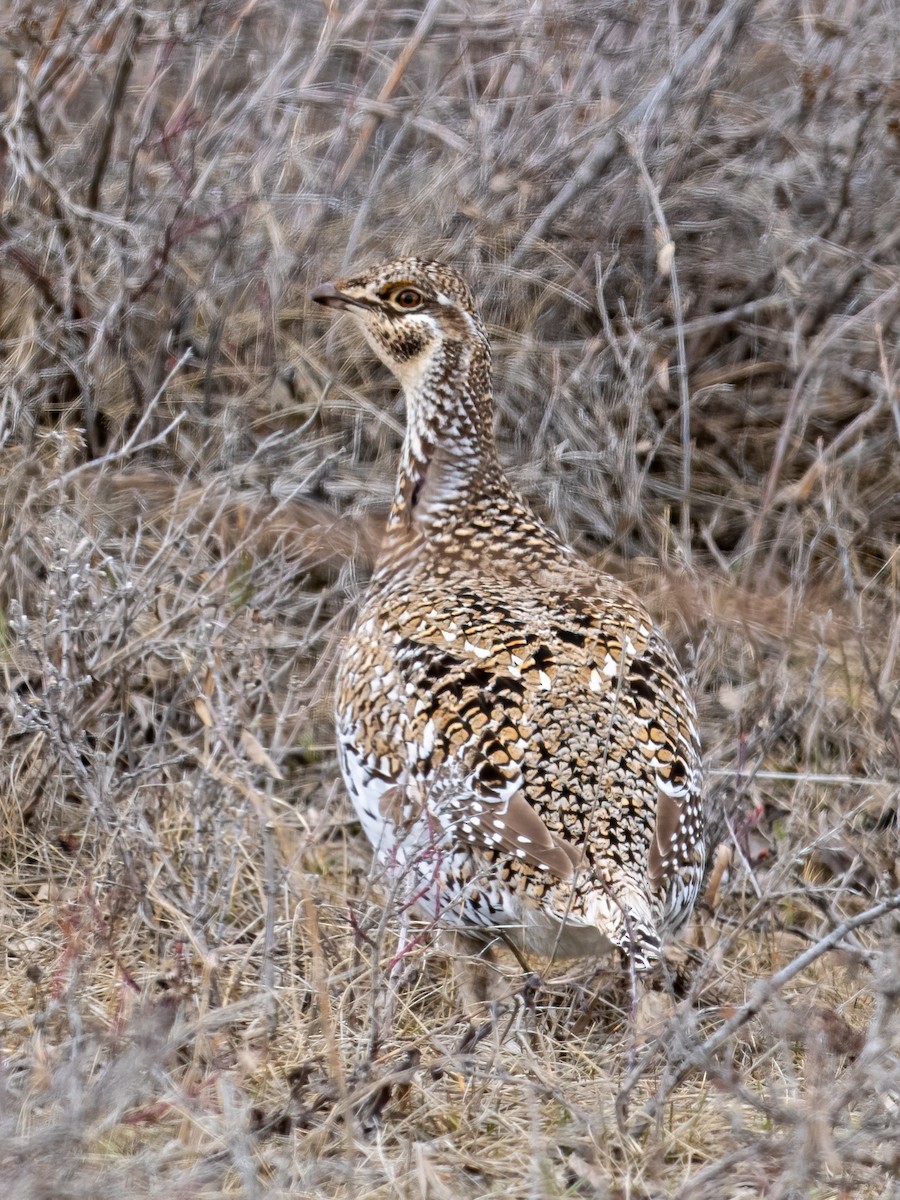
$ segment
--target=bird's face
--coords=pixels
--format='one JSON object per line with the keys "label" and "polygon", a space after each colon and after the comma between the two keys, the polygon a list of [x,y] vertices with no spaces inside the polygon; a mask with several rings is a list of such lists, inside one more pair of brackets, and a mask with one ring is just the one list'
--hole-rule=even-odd
{"label": "bird's face", "polygon": [[406,258],[374,267],[358,275],[322,284],[311,292],[311,299],[326,306],[345,310],[358,321],[375,352],[407,389],[414,389],[426,373],[429,366],[448,343],[460,343],[474,339],[486,343],[484,328],[466,284],[456,271],[439,263],[412,258]]}

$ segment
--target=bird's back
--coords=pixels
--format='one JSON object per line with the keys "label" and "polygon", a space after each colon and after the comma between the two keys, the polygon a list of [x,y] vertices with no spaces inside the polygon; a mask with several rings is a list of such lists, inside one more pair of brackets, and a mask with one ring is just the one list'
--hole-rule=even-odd
{"label": "bird's back", "polygon": [[[430,532],[428,545],[417,544],[407,562],[395,543],[377,568],[374,586],[344,647],[337,718],[347,756],[353,755],[354,796],[370,838],[390,860],[405,837],[425,859],[446,827],[475,861],[442,882],[445,911],[460,903],[468,925],[511,914],[524,925],[532,903],[562,919],[601,927],[611,941],[644,946],[652,958],[662,931],[679,923],[693,905],[703,868],[700,805],[702,771],[695,710],[681,671],[668,645],[636,597],[613,578],[590,570],[521,504],[510,500],[498,510],[471,513]],[[521,938],[525,950],[564,952],[569,940],[540,921],[536,933]],[[491,879],[498,874],[514,897],[474,918],[463,892],[491,903]],[[410,868],[417,885],[423,872]]]}

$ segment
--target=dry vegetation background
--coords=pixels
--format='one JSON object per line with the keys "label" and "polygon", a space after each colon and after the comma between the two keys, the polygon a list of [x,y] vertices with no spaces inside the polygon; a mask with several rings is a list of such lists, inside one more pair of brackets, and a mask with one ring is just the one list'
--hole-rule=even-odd
{"label": "dry vegetation background", "polygon": [[[0,15],[0,839],[0,1186],[16,1200],[184,1196],[434,1197],[898,1197],[900,1154],[898,879],[900,412],[900,76],[896,6],[872,0],[678,2],[255,0],[13,0]],[[408,250],[443,256],[465,269],[482,299],[496,346],[500,446],[517,484],[582,550],[641,588],[690,665],[702,712],[714,836],[733,851],[733,868],[671,963],[676,1009],[657,1038],[636,1037],[612,966],[593,979],[534,978],[490,1023],[463,1020],[448,967],[424,930],[388,1024],[384,1005],[397,928],[336,775],[329,715],[334,653],[366,582],[404,420],[392,384],[348,331],[310,310],[306,289],[346,267]]]}

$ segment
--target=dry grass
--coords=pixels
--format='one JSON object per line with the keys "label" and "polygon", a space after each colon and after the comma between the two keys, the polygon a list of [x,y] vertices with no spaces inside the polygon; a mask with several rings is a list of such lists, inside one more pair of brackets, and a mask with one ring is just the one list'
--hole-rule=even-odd
{"label": "dry grass", "polygon": [[[481,1197],[897,1197],[900,1138],[898,883],[900,404],[898,389],[900,91],[895,13],[876,1],[696,4],[355,3],[53,0],[12,6],[0,19],[0,656],[6,691],[0,734],[0,930],[0,1181],[14,1200],[140,1196]],[[304,290],[343,266],[406,250],[440,254],[465,268],[483,298],[496,344],[501,448],[517,483],[586,553],[637,584],[670,629],[695,677],[712,775],[711,823],[735,862],[689,945],[672,950],[676,1008],[658,1037],[636,1045],[617,978],[530,980],[491,1025],[462,1021],[446,963],[424,935],[385,1021],[397,921],[335,775],[329,718],[332,662],[376,547],[403,418],[386,375],[309,310]]]}

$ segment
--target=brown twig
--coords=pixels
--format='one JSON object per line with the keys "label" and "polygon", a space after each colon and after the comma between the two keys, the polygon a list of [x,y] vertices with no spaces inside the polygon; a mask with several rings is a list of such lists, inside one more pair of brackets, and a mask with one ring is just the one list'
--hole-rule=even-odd
{"label": "brown twig", "polygon": [[[387,78],[377,96],[377,101],[382,104],[389,100],[399,85],[413,58],[426,38],[445,0],[429,0],[426,5]],[[379,117],[373,113],[366,121],[358,136],[353,148],[335,179],[335,188],[339,189],[344,186],[365,152],[367,146],[379,123]]]}

